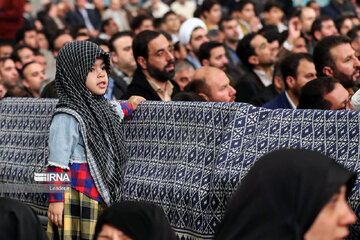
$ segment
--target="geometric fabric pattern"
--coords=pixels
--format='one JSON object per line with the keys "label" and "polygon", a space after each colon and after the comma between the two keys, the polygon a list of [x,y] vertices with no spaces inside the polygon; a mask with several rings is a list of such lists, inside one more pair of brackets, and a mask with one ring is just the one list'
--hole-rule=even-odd
{"label": "geometric fabric pattern", "polygon": [[[350,205],[359,218],[360,214],[360,181],[360,123],[359,112],[351,111],[294,110],[286,109],[271,110],[240,103],[151,102],[146,100],[134,113],[131,119],[124,122],[124,130],[129,157],[125,178],[125,199],[150,201],[162,207],[166,214],[179,239],[212,239],[216,228],[222,218],[229,199],[256,160],[266,153],[280,148],[305,148],[321,152],[333,158],[342,165],[358,174],[357,181],[349,199]],[[44,172],[48,154],[47,143],[51,117],[58,100],[39,99],[8,98],[0,101],[0,187],[16,182],[23,185],[34,184],[34,173]],[[0,193],[0,195],[22,200],[31,206],[41,215],[47,211],[47,194],[20,192],[14,193]],[[350,239],[360,239],[360,220],[352,227]]]}

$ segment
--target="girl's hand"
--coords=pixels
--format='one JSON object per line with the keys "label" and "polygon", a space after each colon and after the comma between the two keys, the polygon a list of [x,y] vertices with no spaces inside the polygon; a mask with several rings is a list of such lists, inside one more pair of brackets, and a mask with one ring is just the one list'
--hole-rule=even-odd
{"label": "girl's hand", "polygon": [[49,204],[48,213],[48,217],[51,221],[52,222],[58,226],[58,227],[62,227],[63,225],[63,218],[64,202],[53,202]]}
{"label": "girl's hand", "polygon": [[128,102],[132,104],[133,108],[133,110],[137,110],[136,109],[140,103],[146,100],[146,99],[140,96],[131,96],[128,100]]}

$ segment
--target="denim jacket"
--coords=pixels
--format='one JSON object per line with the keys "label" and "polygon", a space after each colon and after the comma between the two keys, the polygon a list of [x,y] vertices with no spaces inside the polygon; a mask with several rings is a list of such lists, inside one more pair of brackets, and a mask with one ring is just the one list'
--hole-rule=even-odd
{"label": "denim jacket", "polygon": [[[49,137],[49,153],[48,166],[52,166],[59,167],[65,170],[69,170],[72,163],[86,163],[86,154],[83,139],[80,133],[79,128],[79,124],[77,120],[72,116],[68,114],[64,113],[59,113],[54,116],[51,123]],[[116,101],[110,101],[120,118],[120,119],[124,119],[124,113],[120,104]]]}

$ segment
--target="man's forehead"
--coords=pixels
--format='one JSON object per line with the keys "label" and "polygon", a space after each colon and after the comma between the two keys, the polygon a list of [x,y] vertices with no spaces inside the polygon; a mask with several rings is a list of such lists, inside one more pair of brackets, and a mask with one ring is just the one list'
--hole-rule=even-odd
{"label": "man's forehead", "polygon": [[251,40],[250,45],[254,48],[255,48],[259,46],[264,43],[267,43],[266,37],[265,39],[262,35],[258,34]]}
{"label": "man's forehead", "polygon": [[153,39],[149,42],[148,47],[149,53],[150,51],[155,52],[161,49],[166,48],[171,44],[169,42],[164,35],[160,34],[159,36]]}
{"label": "man's forehead", "polygon": [[344,58],[348,56],[352,56],[355,55],[355,52],[351,46],[351,44],[349,43],[342,43],[330,49],[330,54],[334,59],[335,60],[337,58]]}
{"label": "man's forehead", "polygon": [[206,35],[206,32],[203,28],[199,27],[197,29],[193,30],[192,35],[191,33],[191,38],[198,37],[196,36],[202,35]]}
{"label": "man's forehead", "polygon": [[224,46],[219,46],[214,48],[213,48],[210,50],[210,54],[213,55],[214,54],[218,54],[224,52],[225,52],[225,50]]}

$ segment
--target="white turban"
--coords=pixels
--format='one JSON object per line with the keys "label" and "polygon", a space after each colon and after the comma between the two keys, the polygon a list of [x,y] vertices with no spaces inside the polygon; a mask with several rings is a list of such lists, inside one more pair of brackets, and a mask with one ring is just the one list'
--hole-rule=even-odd
{"label": "white turban", "polygon": [[201,19],[197,18],[193,18],[186,20],[181,26],[179,32],[180,43],[184,45],[190,41],[191,35],[195,28],[201,27],[202,28],[207,32],[207,28],[205,24]]}

